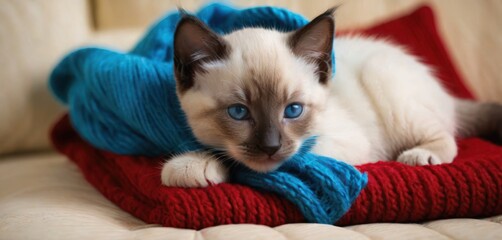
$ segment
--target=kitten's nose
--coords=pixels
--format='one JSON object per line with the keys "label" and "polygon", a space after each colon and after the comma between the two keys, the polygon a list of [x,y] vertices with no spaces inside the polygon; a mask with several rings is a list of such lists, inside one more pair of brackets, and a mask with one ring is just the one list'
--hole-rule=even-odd
{"label": "kitten's nose", "polygon": [[268,125],[259,129],[257,133],[257,136],[259,140],[257,144],[258,149],[265,153],[270,157],[276,153],[281,147],[281,136],[280,132],[276,127],[272,125]]}
{"label": "kitten's nose", "polygon": [[269,157],[273,155],[280,149],[281,145],[282,144],[280,144],[276,145],[264,146],[259,146],[259,149],[268,155]]}

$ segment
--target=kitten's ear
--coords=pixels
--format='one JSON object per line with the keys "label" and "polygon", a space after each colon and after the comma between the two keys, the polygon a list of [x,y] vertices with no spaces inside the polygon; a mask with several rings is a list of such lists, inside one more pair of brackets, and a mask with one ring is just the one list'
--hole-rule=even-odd
{"label": "kitten's ear", "polygon": [[184,92],[194,85],[194,75],[195,71],[202,71],[204,70],[200,67],[202,63],[224,58],[228,53],[228,49],[227,45],[223,39],[215,33],[210,30],[205,24],[196,18],[181,11],[182,18],[178,24],[174,36],[174,58],[175,74],[180,92]]}
{"label": "kitten's ear", "polygon": [[291,35],[289,39],[289,44],[294,54],[310,61],[314,61],[318,66],[318,71],[320,82],[324,84],[328,81],[331,75],[331,55],[333,44],[335,23],[333,14],[337,7],[328,10],[314,19],[308,24]]}

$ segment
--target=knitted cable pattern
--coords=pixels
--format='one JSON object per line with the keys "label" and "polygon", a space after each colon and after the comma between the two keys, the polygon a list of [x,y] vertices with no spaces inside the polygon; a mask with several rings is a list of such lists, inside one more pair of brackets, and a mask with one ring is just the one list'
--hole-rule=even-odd
{"label": "knitted cable pattern", "polygon": [[[71,126],[68,117],[64,117],[56,125],[52,133],[53,143],[59,151],[75,162],[87,180],[107,198],[129,213],[148,223],[170,227],[200,229],[223,224],[245,223],[277,226],[288,223],[306,222],[301,209],[285,198],[244,185],[226,183],[211,187],[187,189],[163,187],[160,182],[160,164],[163,159],[119,155],[97,149],[81,139]],[[502,214],[502,148],[476,138],[459,141],[459,157],[452,164],[418,167],[413,167],[395,162],[381,162],[359,166],[358,169],[366,173],[369,178],[368,184],[344,216],[335,225],[348,225],[378,222],[418,222],[443,218],[462,218],[485,217]]]}

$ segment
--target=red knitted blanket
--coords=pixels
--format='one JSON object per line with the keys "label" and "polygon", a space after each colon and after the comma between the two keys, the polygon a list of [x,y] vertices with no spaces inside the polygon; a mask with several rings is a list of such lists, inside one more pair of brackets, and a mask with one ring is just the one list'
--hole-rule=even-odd
{"label": "red knitted blanket", "polygon": [[[212,187],[197,189],[169,188],[161,186],[160,179],[161,159],[141,157],[122,156],[96,149],[81,139],[71,127],[67,115],[57,122],[52,132],[52,139],[56,148],[77,164],[88,181],[106,197],[126,211],[148,223],[157,223],[165,226],[198,229],[222,224],[239,223],[251,223],[275,226],[287,223],[302,222],[303,218],[298,209],[288,201],[272,194],[261,192],[245,186],[234,184],[222,184]],[[502,214],[502,147],[477,139],[459,140],[459,155],[453,164],[419,167],[411,167],[395,162],[382,162],[357,166],[360,170],[368,173],[369,182],[349,211],[337,224],[342,225],[376,222],[414,222],[441,218],[464,217],[479,217]],[[472,97],[455,70],[436,30],[432,12],[429,8],[423,7],[410,14],[359,32],[365,34],[385,37],[404,45],[412,52],[422,57],[424,61],[436,68],[438,75],[451,92],[461,97]]]}

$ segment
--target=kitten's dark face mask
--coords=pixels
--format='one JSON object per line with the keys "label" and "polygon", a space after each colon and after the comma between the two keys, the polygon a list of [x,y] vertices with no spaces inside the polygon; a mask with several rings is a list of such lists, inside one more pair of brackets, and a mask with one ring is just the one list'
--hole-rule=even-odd
{"label": "kitten's dark face mask", "polygon": [[244,29],[224,36],[220,36],[212,32],[202,23],[193,17],[187,16],[180,21],[175,34],[175,73],[180,102],[195,135],[200,142],[225,151],[231,158],[240,162],[257,171],[265,172],[273,170],[297,152],[304,140],[310,136],[312,127],[316,122],[316,117],[326,103],[327,87],[331,78],[331,54],[334,29],[334,23],[331,10],[316,18],[309,24],[293,33],[283,33],[261,29]]}

